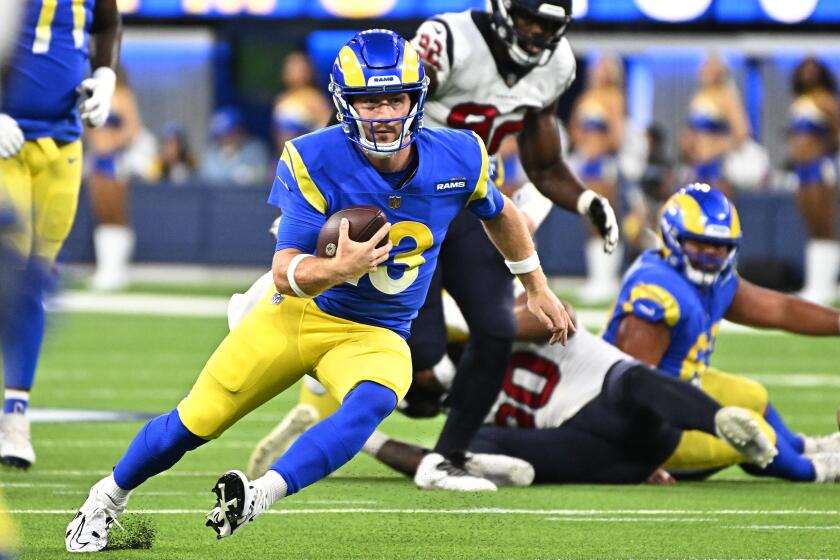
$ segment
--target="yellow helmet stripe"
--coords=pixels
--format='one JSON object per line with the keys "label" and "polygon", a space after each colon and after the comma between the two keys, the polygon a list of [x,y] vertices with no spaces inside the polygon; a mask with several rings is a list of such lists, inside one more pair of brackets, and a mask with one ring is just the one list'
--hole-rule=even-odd
{"label": "yellow helmet stripe", "polygon": [[418,54],[412,45],[406,41],[404,50],[402,68],[402,84],[419,82],[419,65],[420,63]]}
{"label": "yellow helmet stripe", "polygon": [[674,206],[682,209],[684,226],[687,232],[701,236],[705,235],[705,226],[703,218],[703,213],[697,201],[687,193],[678,193],[672,197],[671,202],[668,206]]}
{"label": "yellow helmet stripe", "polygon": [[733,239],[737,239],[741,236],[742,232],[739,216],[734,204],[732,204],[731,207],[732,212],[730,228],[730,234]]}
{"label": "yellow helmet stripe", "polygon": [[310,205],[321,214],[326,214],[327,208],[327,202],[323,195],[313,180],[300,154],[292,142],[290,141],[285,143],[285,148],[281,160],[289,169],[295,177],[300,192]]}
{"label": "yellow helmet stripe", "polygon": [[345,84],[350,87],[362,87],[366,85],[363,71],[360,63],[354,51],[348,46],[344,46],[340,51],[338,55],[338,64],[344,74]]}

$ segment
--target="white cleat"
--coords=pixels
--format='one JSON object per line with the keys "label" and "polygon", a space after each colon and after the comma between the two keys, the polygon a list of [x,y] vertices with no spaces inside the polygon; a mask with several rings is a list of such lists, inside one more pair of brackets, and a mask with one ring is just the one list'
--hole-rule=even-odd
{"label": "white cleat", "polygon": [[247,476],[252,480],[263,476],[268,470],[298,437],[310,427],[319,421],[319,414],[316,408],[309,404],[297,404],[274,429],[259,442],[251,454],[247,469]]}
{"label": "white cleat", "polygon": [[728,406],[720,409],[715,416],[715,428],[718,436],[755,464],[761,468],[766,468],[778,453],[777,449],[760,427],[758,423],[748,411],[739,407]]}
{"label": "white cleat", "polygon": [[840,455],[836,454],[823,453],[807,457],[811,460],[814,467],[815,473],[815,482],[820,483],[835,483],[840,482]]}
{"label": "white cleat", "polygon": [[0,418],[0,463],[5,465],[23,469],[27,469],[35,463],[35,452],[31,443],[29,419],[25,414],[11,414],[3,414]]}
{"label": "white cleat", "polygon": [[107,546],[109,530],[114,523],[121,527],[117,520],[126,507],[127,499],[119,503],[106,493],[102,487],[107,478],[94,485],[91,489],[88,497],[67,527],[65,538],[67,552],[99,552]]}
{"label": "white cleat", "polygon": [[437,453],[429,453],[423,457],[417,469],[414,479],[416,485],[422,489],[434,489],[465,492],[496,491],[497,487],[494,483],[487,479],[472,475],[463,469],[455,465],[448,459]]}
{"label": "white cleat", "polygon": [[800,434],[803,440],[804,446],[803,454],[810,456],[825,453],[840,453],[840,431],[836,433],[824,436],[807,436]]}
{"label": "white cleat", "polygon": [[527,487],[533,483],[535,472],[533,466],[527,461],[517,458],[504,455],[473,453],[465,453],[464,469],[471,475],[489,480],[497,486]]}
{"label": "white cleat", "polygon": [[254,486],[242,472],[237,470],[231,470],[222,475],[212,489],[217,498],[216,503],[207,516],[206,526],[211,527],[216,533],[218,539],[228,537],[245,525],[251,522],[271,505],[265,492]]}

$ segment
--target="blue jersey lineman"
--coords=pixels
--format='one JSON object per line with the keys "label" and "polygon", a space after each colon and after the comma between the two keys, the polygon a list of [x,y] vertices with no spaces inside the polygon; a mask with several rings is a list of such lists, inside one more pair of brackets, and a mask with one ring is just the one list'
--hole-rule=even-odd
{"label": "blue jersey lineman", "polygon": [[[82,172],[81,123],[94,127],[103,125],[107,117],[114,87],[121,32],[121,23],[115,0],[28,0],[0,95],[0,202],[10,207],[21,226],[2,240],[19,258],[24,290],[11,312],[7,327],[2,332],[2,351],[6,390],[2,417],[0,421],[0,462],[27,469],[35,460],[26,413],[44,330],[43,291],[49,283],[49,271],[74,221]],[[95,36],[94,49],[90,48],[90,37]]]}
{"label": "blue jersey lineman", "polygon": [[[219,538],[227,537],[281,499],[321,479],[351,459],[407,392],[413,372],[405,338],[427,291],[438,253],[450,221],[465,207],[483,220],[488,233],[526,287],[529,307],[552,333],[552,342],[565,341],[572,322],[547,285],[526,226],[517,209],[489,182],[487,154],[482,141],[471,132],[421,128],[428,81],[413,46],[392,31],[371,30],[358,34],[337,54],[330,86],[342,123],[286,143],[269,200],[284,211],[272,268],[275,285],[217,348],[186,398],[171,413],[151,420],[133,441],[111,475],[96,483],[65,534],[68,551],[93,551],[105,548],[111,523],[124,510],[129,492],[152,476],[173,466],[185,453],[221,435],[229,426],[309,373],[317,377],[341,406],[333,415],[311,428],[261,477],[250,482],[240,471],[228,471],[215,483],[216,502],[206,519]],[[328,215],[357,203],[382,207],[389,221],[366,243],[351,242],[346,219],[341,224],[337,250],[333,259],[312,256],[318,234]],[[376,248],[387,235],[388,243]]]}

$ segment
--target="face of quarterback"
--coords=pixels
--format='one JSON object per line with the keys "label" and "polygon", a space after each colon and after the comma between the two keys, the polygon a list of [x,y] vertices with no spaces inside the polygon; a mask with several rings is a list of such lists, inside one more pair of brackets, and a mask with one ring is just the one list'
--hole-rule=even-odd
{"label": "face of quarterback", "polygon": [[411,101],[407,92],[396,93],[353,96],[351,103],[353,107],[362,119],[373,119],[386,121],[373,123],[367,122],[363,123],[366,139],[374,142],[374,133],[376,144],[385,144],[397,141],[402,131],[404,121],[397,120],[408,116],[411,106]]}
{"label": "face of quarterback", "polygon": [[720,270],[732,250],[732,246],[725,244],[713,244],[689,239],[684,241],[684,249],[692,265],[699,270],[706,272],[716,272]]}

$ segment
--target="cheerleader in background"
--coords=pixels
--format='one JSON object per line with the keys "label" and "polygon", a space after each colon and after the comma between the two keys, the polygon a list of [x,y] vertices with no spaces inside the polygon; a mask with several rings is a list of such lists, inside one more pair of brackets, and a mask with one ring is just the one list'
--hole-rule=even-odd
{"label": "cheerleader in background", "polygon": [[800,295],[816,303],[828,305],[834,302],[840,265],[840,245],[837,241],[835,227],[836,221],[838,174],[837,166],[838,132],[840,125],[840,112],[838,108],[836,80],[826,66],[814,57],[808,57],[800,63],[793,73],[792,84],[794,99],[790,107],[788,146],[789,155],[798,183],[797,201],[809,234],[805,255],[805,285]]}

